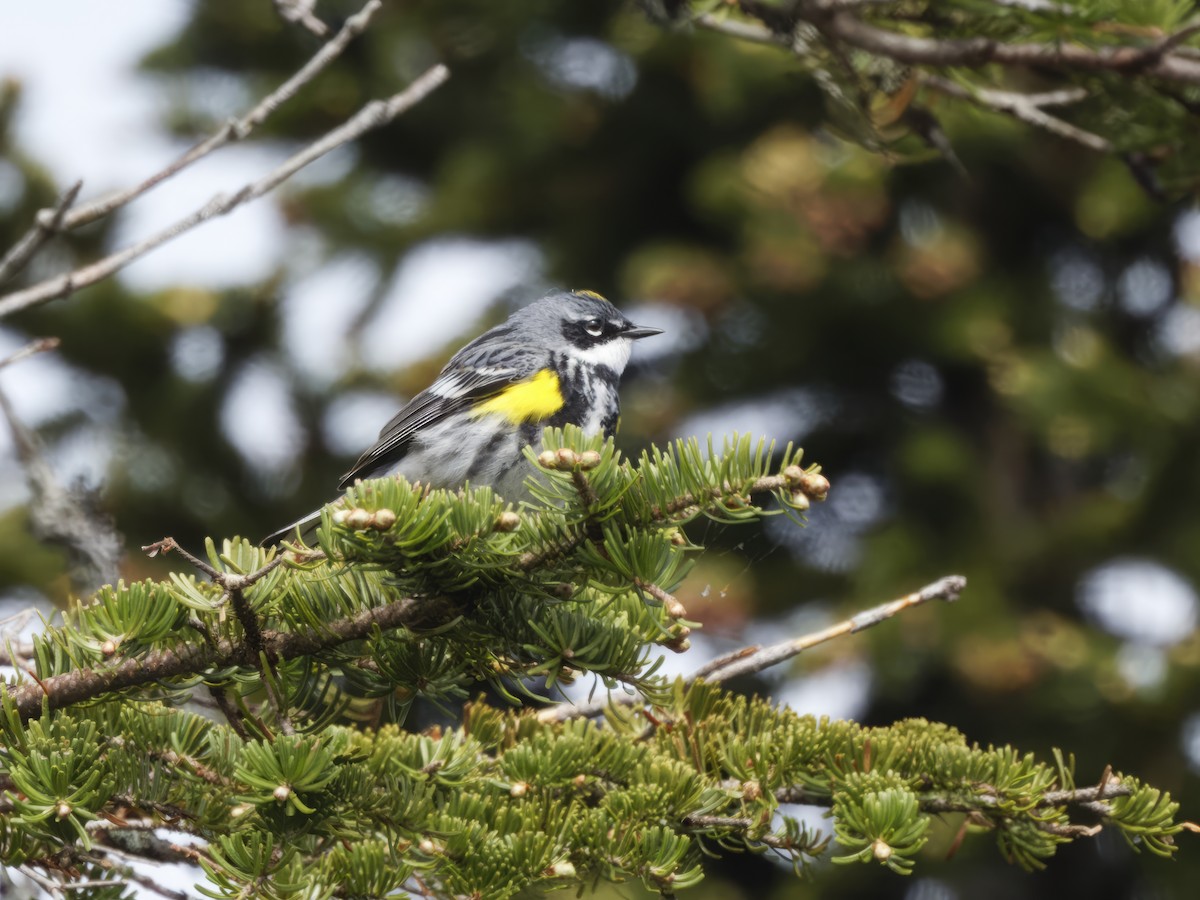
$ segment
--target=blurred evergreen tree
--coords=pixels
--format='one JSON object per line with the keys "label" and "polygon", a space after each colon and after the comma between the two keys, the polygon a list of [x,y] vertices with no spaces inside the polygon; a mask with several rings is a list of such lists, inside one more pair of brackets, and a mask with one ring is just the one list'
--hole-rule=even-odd
{"label": "blurred evergreen tree", "polygon": [[[869,726],[916,715],[951,724],[982,743],[1071,747],[1084,773],[1114,762],[1195,808],[1200,641],[1195,632],[1198,374],[1199,217],[1185,202],[1194,187],[1195,88],[1146,71],[1167,49],[1193,59],[1192,2],[987,2],[848,4],[858,21],[946,39],[1069,43],[1102,52],[1129,45],[1145,53],[1121,70],[1063,71],[1052,64],[960,70],[900,65],[864,51],[793,53],[778,44],[822,4],[665,4],[656,20],[627,5],[532,2],[391,5],[334,66],[266,123],[262,137],[304,143],[442,59],[455,74],[436,97],[358,144],[343,171],[325,184],[284,186],[279,200],[294,231],[289,259],[263,284],[222,292],[186,286],[139,297],[110,281],[10,321],[28,334],[56,334],[70,363],[120,385],[124,400],[107,497],[119,526],[136,546],[170,533],[191,546],[208,534],[261,534],[328,496],[352,451],[331,440],[327,416],[349,393],[418,390],[475,323],[416,365],[384,375],[357,359],[329,382],[287,351],[281,300],[316,267],[354,255],[376,273],[348,346],[357,352],[398,266],[429,241],[451,236],[533,242],[545,267],[499,299],[518,303],[545,280],[669,308],[680,345],[627,379],[621,445],[631,451],[699,427],[764,430],[802,443],[824,462],[837,487],[804,533],[766,526],[752,537],[714,529],[680,600],[720,638],[808,603],[826,614],[854,609],[951,570],[971,578],[970,603],[924,611],[832,650],[845,661],[869,659],[871,688],[856,717]],[[288,76],[319,41],[280,22],[271,4],[204,0],[178,39],[147,58],[146,71],[178,96],[169,125],[190,139],[220,126],[203,89],[216,76],[235,78],[253,98]],[[1028,879],[969,842],[954,863],[942,863],[957,824],[937,824],[921,863],[930,896],[1187,895],[1199,872],[1190,853],[1168,868],[1112,844],[1067,846],[1040,877]],[[265,469],[242,455],[219,426],[231,392],[257,364],[287,371],[304,440],[286,471]],[[968,91],[1086,89],[1091,96],[1054,114],[1112,145],[1105,153],[966,101],[931,77]],[[16,510],[3,519],[2,580],[63,596],[60,562],[34,549]],[[866,866],[822,873],[821,896],[902,896],[919,888]],[[758,857],[723,861],[697,895],[727,896],[753,879],[792,892],[792,878]],[[31,187],[0,228],[7,247],[55,191],[32,164],[21,164]],[[221,349],[201,378],[182,372],[171,347],[207,327]],[[104,228],[71,235],[65,253],[90,260],[106,245]],[[359,5],[329,1],[317,10],[334,25]],[[166,571],[134,551],[128,578]],[[88,422],[49,422],[48,436],[65,439]],[[758,43],[732,38],[727,22],[757,29]],[[832,658],[813,654],[795,665],[799,677]]]}

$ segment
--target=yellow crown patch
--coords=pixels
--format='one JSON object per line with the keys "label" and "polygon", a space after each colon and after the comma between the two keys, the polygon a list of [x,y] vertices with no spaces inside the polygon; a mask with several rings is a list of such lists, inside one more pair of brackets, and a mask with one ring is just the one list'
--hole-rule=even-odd
{"label": "yellow crown patch", "polygon": [[610,302],[603,296],[596,292],[588,290],[576,290],[572,292],[579,296],[591,298],[605,302]]}

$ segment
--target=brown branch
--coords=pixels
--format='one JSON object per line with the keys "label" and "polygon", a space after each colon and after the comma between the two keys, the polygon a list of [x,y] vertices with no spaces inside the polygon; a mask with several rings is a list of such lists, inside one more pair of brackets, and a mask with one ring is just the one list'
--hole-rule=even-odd
{"label": "brown branch", "polygon": [[215,685],[209,685],[208,690],[216,705],[232,729],[242,740],[249,741],[252,737],[239,710],[230,699],[225,688]]}
{"label": "brown branch", "polygon": [[[174,648],[153,650],[136,657],[115,657],[102,667],[82,669],[43,679],[40,683],[24,683],[14,686],[0,686],[9,696],[23,718],[38,715],[45,701],[52,710],[93,699],[105,694],[146,685],[172,678],[190,676],[229,666],[256,667],[257,657],[245,642],[220,639],[213,645],[181,645]],[[444,597],[408,597],[328,623],[323,628],[294,631],[267,630],[263,632],[263,648],[273,665],[299,657],[310,656],[348,642],[365,639],[377,630],[386,631],[402,627],[412,628],[444,622],[460,613],[460,601]]]}
{"label": "brown branch", "polygon": [[[1006,43],[987,38],[930,38],[884,29],[863,21],[846,12],[825,13],[809,2],[796,11],[828,37],[865,51],[907,64],[977,68],[993,63],[1012,66],[1037,66],[1061,71],[1090,72],[1104,71],[1123,72],[1133,68],[1160,79],[1191,84],[1200,84],[1200,61],[1190,59],[1171,49],[1160,50],[1170,37],[1150,48],[1120,47],[1094,50],[1075,44]],[[749,9],[752,5],[743,0],[742,7]]]}
{"label": "brown branch", "polygon": [[389,123],[422,100],[447,80],[450,71],[439,63],[420,76],[406,89],[385,100],[372,101],[344,123],[291,157],[278,167],[258,180],[244,185],[232,194],[219,194],[211,198],[204,206],[165,228],[136,243],[88,265],[0,298],[0,318],[65,296],[105,279],[152,250],[207,221],[227,214],[242,205],[266,194],[301,169],[335,149]]}
{"label": "brown branch", "polygon": [[676,597],[659,586],[643,579],[636,578],[635,585],[663,605],[669,615],[674,619],[679,619],[687,616],[687,611]]}
{"label": "brown branch", "polygon": [[[1113,810],[1105,801],[1132,794],[1130,788],[1118,782],[1079,789],[1048,791],[1037,797],[1036,811],[1068,806],[1078,807],[1103,817],[1111,817]],[[918,792],[921,811],[935,814],[985,812],[1013,799],[1011,796],[1002,796],[994,792],[953,793],[942,792]],[[830,806],[833,798],[827,793],[819,793],[799,784],[777,789],[774,796],[778,802],[820,806]],[[733,788],[739,787],[741,782],[732,779],[725,785]]]}
{"label": "brown branch", "polygon": [[[686,828],[696,830],[726,828],[745,833],[764,826],[762,822],[745,817],[737,817],[710,815],[691,815],[684,817],[681,824]],[[788,851],[802,848],[795,847],[791,841],[770,833],[765,833],[755,837],[744,835],[746,840],[753,844],[759,844],[776,849]]]}

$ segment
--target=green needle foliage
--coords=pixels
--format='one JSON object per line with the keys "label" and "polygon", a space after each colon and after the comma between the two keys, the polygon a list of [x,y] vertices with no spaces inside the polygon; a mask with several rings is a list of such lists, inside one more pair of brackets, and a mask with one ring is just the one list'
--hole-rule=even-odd
{"label": "green needle foliage", "polygon": [[[419,884],[437,896],[494,898],[603,880],[634,880],[667,896],[700,882],[708,856],[725,852],[776,852],[804,874],[829,843],[796,820],[788,803],[823,805],[834,816],[835,862],[879,863],[901,874],[912,871],[936,817],[963,815],[974,830],[991,830],[1007,859],[1037,869],[1064,842],[1113,826],[1136,847],[1170,855],[1177,804],[1134,778],[1110,774],[1099,787],[1076,789],[1070,764],[972,744],[950,727],[916,719],[880,729],[807,716],[697,680],[657,676],[654,645],[685,650],[688,628],[671,593],[697,549],[684,532],[696,518],[739,524],[784,511],[798,518],[824,484],[790,446],[777,460],[763,443],[737,438],[718,448],[685,441],[626,462],[607,444],[570,430],[547,432],[531,503],[515,509],[485,489],[428,492],[394,478],[361,483],[325,511],[314,549],[298,543],[283,554],[234,539],[195,562],[208,574],[105,588],[36,639],[35,678],[20,678],[0,694],[0,860],[86,881],[113,864],[106,851],[198,862],[210,897],[378,897]],[[516,703],[589,672],[606,686],[631,685],[646,701],[610,707],[602,718],[549,716],[468,699],[486,685]],[[454,726],[407,731],[406,714],[419,698],[453,712]],[[146,830],[158,824],[200,839],[198,849],[184,850]],[[122,886],[100,886],[91,895],[120,896]],[[187,704],[213,701],[204,715]]]}

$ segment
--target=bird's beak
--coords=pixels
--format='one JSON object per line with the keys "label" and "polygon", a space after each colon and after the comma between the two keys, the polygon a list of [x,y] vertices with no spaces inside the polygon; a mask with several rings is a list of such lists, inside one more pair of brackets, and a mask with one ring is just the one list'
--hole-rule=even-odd
{"label": "bird's beak", "polygon": [[639,339],[660,334],[662,333],[662,329],[644,326],[631,325],[622,331],[622,336],[631,339]]}

